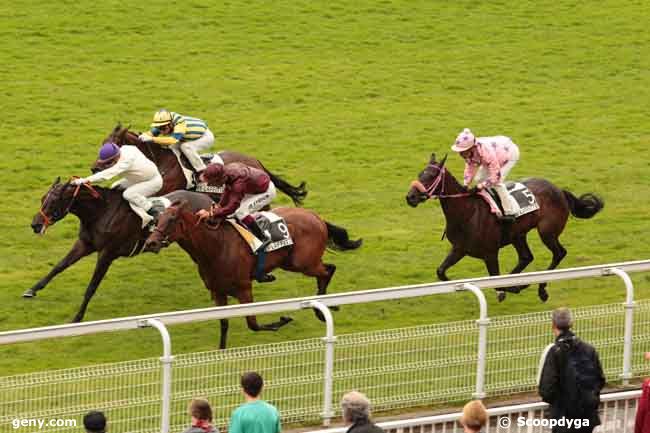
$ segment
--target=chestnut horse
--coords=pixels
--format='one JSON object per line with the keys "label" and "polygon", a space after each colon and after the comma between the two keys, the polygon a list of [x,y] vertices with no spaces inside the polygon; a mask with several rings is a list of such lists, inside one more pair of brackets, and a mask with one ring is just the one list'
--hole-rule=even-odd
{"label": "chestnut horse", "polygon": [[[141,220],[122,197],[122,191],[88,185],[75,186],[68,182],[62,184],[58,178],[41,200],[41,208],[31,221],[34,233],[44,234],[47,227],[64,218],[70,212],[80,219],[80,227],[78,237],[68,254],[42,279],[22,295],[26,298],[32,298],[57,275],[82,258],[95,252],[98,253],[95,269],[85,293],[83,302],[72,322],[78,322],[83,319],[87,306],[113,261],[120,257],[132,257],[141,252],[149,231],[141,227]],[[182,197],[189,202],[193,210],[209,209],[213,203],[208,195],[185,191],[178,191],[165,195],[170,201],[178,200],[178,194],[183,193]]]}
{"label": "chestnut horse", "polygon": [[[603,208],[604,202],[594,194],[588,193],[576,198],[570,191],[560,189],[545,179],[528,179],[523,181],[535,197],[539,205],[539,209],[520,217],[512,224],[504,225],[491,212],[489,206],[481,196],[470,192],[456,180],[444,165],[446,158],[437,163],[434,153],[429,163],[419,175],[418,180],[414,181],[406,197],[407,204],[414,207],[430,198],[439,198],[446,221],[446,234],[452,245],[451,251],[437,270],[437,274],[440,280],[448,280],[445,271],[467,255],[484,260],[490,275],[499,275],[498,253],[500,248],[512,243],[518,254],[518,263],[510,273],[520,273],[534,260],[527,242],[527,234],[532,228],[537,228],[542,241],[553,255],[549,270],[556,268],[566,254],[566,249],[559,243],[559,237],[563,230],[570,214],[578,218],[591,218]],[[517,293],[528,286],[519,286],[497,290],[499,302],[505,298],[505,291]],[[540,283],[538,291],[539,298],[544,302],[548,299],[545,283]]]}
{"label": "chestnut horse", "polygon": [[[136,146],[144,155],[156,164],[163,178],[163,188],[155,195],[162,195],[173,191],[186,189],[187,183],[186,178],[176,156],[171,150],[153,143],[144,143],[139,140],[138,135],[127,128],[123,128],[118,124],[104,142],[112,141],[119,146],[127,144]],[[288,195],[296,206],[300,206],[307,195],[306,185],[303,181],[297,186],[293,186],[280,177],[266,169],[260,161],[253,157],[231,151],[223,151],[218,153],[225,163],[238,162],[265,171],[279,190]],[[96,164],[91,170],[98,171]],[[182,154],[181,159],[187,159]]]}
{"label": "chestnut horse", "polygon": [[[157,252],[172,242],[177,242],[198,265],[200,275],[217,306],[227,305],[227,296],[236,297],[241,304],[253,302],[252,283],[256,265],[256,257],[236,229],[228,222],[222,220],[214,227],[199,222],[191,206],[187,202],[183,201],[170,206],[160,217],[156,228],[146,241],[145,251]],[[292,246],[269,252],[266,259],[265,272],[278,268],[293,272],[299,272],[317,279],[317,295],[325,294],[329,283],[336,269],[335,265],[323,263],[322,258],[327,246],[340,250],[351,250],[360,247],[362,240],[353,241],[349,239],[347,231],[325,221],[314,212],[300,208],[277,208],[272,211],[284,218],[294,243]],[[292,319],[283,317],[277,322],[265,325],[258,324],[255,316],[246,316],[247,324],[252,331],[269,330],[277,330]],[[220,348],[225,349],[228,329],[228,319],[220,319],[221,333]],[[323,320],[322,315],[317,312],[319,319]]]}

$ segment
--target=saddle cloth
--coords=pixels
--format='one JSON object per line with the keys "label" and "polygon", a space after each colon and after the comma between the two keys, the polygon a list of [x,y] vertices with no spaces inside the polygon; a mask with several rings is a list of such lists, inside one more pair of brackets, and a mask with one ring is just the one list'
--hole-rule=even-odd
{"label": "saddle cloth", "polygon": [[[289,232],[288,228],[284,219],[276,214],[267,211],[252,214],[263,231],[268,230],[271,236],[272,242],[266,247],[265,251],[269,252],[277,250],[287,246],[293,245],[293,241]],[[262,242],[247,229],[241,225],[234,219],[227,219],[247,243],[253,252],[257,250],[261,246]]]}
{"label": "saddle cloth", "polygon": [[[534,195],[523,183],[517,182],[506,182],[506,189],[510,195],[518,205],[518,209],[514,216],[516,218],[539,209],[539,205]],[[484,189],[479,192],[479,194],[488,204],[492,213],[499,217],[503,216],[503,210],[498,195],[491,189],[488,191]]]}
{"label": "saddle cloth", "polygon": [[[186,189],[191,189],[195,187],[192,168],[188,168],[189,161],[188,163],[186,159],[180,150],[179,144],[168,147],[170,148],[176,157],[186,179]],[[196,185],[195,192],[203,192],[220,194],[224,192],[224,187],[210,186],[204,183]],[[201,154],[201,158],[206,165],[214,163],[224,165],[224,162],[217,152],[214,154]]]}

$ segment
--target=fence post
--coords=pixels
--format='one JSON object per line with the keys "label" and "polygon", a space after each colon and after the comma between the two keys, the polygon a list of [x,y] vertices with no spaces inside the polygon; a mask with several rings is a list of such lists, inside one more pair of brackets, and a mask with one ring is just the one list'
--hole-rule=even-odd
{"label": "fence post", "polygon": [[475,393],[472,395],[474,399],[483,399],[486,395],[484,389],[487,352],[487,330],[490,320],[487,315],[487,304],[486,299],[482,291],[476,286],[468,282],[457,287],[458,290],[469,290],[477,297],[479,302],[480,314],[479,318],[476,322],[479,327],[478,360],[477,365],[476,384]]}
{"label": "fence post", "polygon": [[334,335],[334,326],[333,317],[329,308],[324,304],[317,300],[312,300],[301,303],[303,308],[313,308],[321,312],[325,318],[326,328],[326,336],[322,339],[326,346],[325,351],[324,382],[323,410],[322,414],[323,422],[323,426],[328,427],[334,415],[332,408],[333,382],[334,350],[334,346],[336,339]]}
{"label": "fence post", "polygon": [[626,301],[624,305],[625,311],[624,351],[623,354],[623,373],[619,376],[623,381],[623,385],[628,385],[629,381],[632,377],[632,365],[631,361],[632,357],[633,327],[634,310],[635,306],[634,295],[634,286],[628,274],[623,270],[614,267],[614,268],[603,269],[603,275],[618,275],[623,281],[626,288]]}
{"label": "fence post", "polygon": [[171,354],[171,340],[167,329],[163,323],[156,319],[147,319],[140,322],[138,326],[145,327],[152,327],[157,329],[161,336],[163,344],[163,356],[159,358],[162,365],[162,403],[161,424],[160,433],[169,433],[170,427],[170,415],[171,393],[172,363],[174,358]]}

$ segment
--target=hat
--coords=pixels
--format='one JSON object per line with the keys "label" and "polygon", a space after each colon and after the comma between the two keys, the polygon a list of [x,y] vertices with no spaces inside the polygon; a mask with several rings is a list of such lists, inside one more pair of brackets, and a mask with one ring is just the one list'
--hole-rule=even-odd
{"label": "hat", "polygon": [[113,158],[120,153],[120,147],[115,144],[116,143],[111,142],[107,142],[102,145],[99,154],[99,161],[105,161]]}
{"label": "hat", "polygon": [[154,114],[153,121],[151,124],[152,128],[166,125],[172,122],[172,114],[168,110],[164,109],[160,109]]}
{"label": "hat", "polygon": [[468,150],[476,144],[476,139],[474,135],[469,128],[465,128],[457,137],[454,144],[451,149],[456,152],[462,152]]}
{"label": "hat", "polygon": [[96,411],[91,411],[86,414],[83,419],[84,428],[89,432],[96,433],[104,433],[106,426],[106,420],[105,416],[102,412]]}

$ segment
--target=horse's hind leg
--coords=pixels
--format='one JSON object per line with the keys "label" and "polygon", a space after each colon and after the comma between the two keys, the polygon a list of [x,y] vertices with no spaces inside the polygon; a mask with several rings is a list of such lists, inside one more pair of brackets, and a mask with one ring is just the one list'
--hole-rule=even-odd
{"label": "horse's hind leg", "polygon": [[[567,252],[565,248],[560,244],[558,236],[554,234],[540,233],[541,238],[543,242],[551,251],[553,255],[551,263],[548,268],[548,270],[555,269],[566,255]],[[538,295],[541,301],[545,303],[549,296],[546,290],[547,283],[540,283],[538,290]]]}
{"label": "horse's hind leg", "polygon": [[[534,259],[533,255],[529,247],[527,242],[526,235],[523,235],[513,240],[513,245],[517,251],[518,257],[518,262],[511,272],[511,274],[521,273]],[[528,287],[530,285],[523,285],[511,287],[509,291],[516,293],[518,293],[522,290]]]}
{"label": "horse's hind leg", "polygon": [[[304,274],[308,276],[312,276],[316,277],[317,283],[317,295],[325,295],[327,291],[327,288],[336,270],[336,266],[332,264],[325,264],[320,262],[314,267],[303,271]],[[320,310],[314,309],[314,312],[317,318],[321,321],[326,321]],[[334,306],[329,309],[337,311],[339,308]]]}

